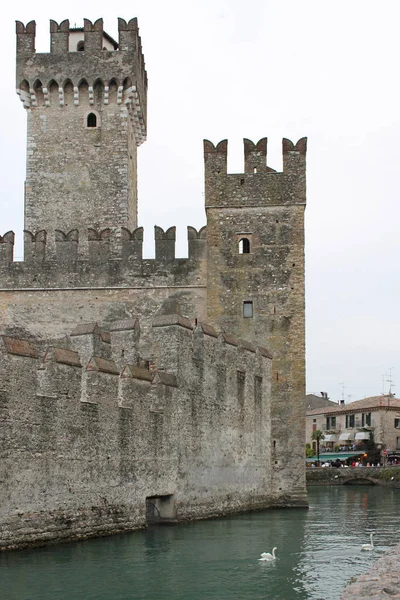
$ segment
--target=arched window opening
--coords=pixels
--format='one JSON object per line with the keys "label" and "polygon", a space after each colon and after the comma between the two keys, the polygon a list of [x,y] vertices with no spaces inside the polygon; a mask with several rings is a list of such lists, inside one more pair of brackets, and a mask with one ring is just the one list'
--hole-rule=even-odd
{"label": "arched window opening", "polygon": [[239,254],[251,253],[250,252],[250,240],[247,238],[242,238],[239,242]]}
{"label": "arched window opening", "polygon": [[77,51],[84,51],[84,41],[79,41],[77,45]]}
{"label": "arched window opening", "polygon": [[90,128],[96,128],[97,126],[97,118],[95,114],[94,113],[90,113],[87,117],[87,127]]}

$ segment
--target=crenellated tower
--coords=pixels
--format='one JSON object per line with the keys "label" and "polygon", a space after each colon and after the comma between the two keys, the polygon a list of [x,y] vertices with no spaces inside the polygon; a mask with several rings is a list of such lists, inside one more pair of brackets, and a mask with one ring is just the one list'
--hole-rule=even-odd
{"label": "crenellated tower", "polygon": [[268,348],[273,356],[271,431],[272,439],[272,461],[276,490],[294,499],[305,494],[304,467],[305,332],[304,249],[304,213],[306,202],[306,138],[301,138],[295,146],[290,140],[283,139],[283,172],[278,172],[267,166],[267,139],[263,138],[256,144],[249,140],[244,139],[244,174],[227,174],[227,141],[223,140],[216,147],[209,140],[204,140],[205,178],[205,195],[207,219],[207,320],[215,326]]}
{"label": "crenellated tower", "polygon": [[119,43],[103,30],[103,20],[99,19],[93,23],[85,18],[83,28],[71,28],[68,20],[58,23],[50,21],[50,53],[35,53],[35,21],[25,25],[17,20],[17,69],[16,80],[17,92],[27,112],[27,168],[25,194],[25,228],[33,235],[42,230],[52,233],[56,230],[67,231],[78,230],[81,237],[87,235],[87,228],[99,229],[120,227],[137,228],[137,148],[146,138],[147,79],[137,21],[118,19]]}

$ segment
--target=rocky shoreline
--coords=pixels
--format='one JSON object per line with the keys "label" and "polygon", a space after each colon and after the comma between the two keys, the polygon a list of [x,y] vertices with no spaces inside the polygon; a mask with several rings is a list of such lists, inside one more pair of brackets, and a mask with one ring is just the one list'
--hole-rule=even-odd
{"label": "rocky shoreline", "polygon": [[340,600],[386,600],[391,599],[396,600],[400,599],[400,544],[391,549],[375,562],[368,572],[360,576],[346,587]]}

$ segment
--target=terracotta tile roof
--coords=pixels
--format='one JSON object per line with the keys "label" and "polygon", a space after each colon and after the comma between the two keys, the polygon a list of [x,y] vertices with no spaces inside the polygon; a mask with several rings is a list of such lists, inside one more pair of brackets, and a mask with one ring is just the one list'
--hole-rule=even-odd
{"label": "terracotta tile roof", "polygon": [[77,352],[64,348],[59,348],[53,347],[48,349],[46,353],[44,358],[44,362],[48,362],[53,361],[58,363],[65,364],[72,366],[81,367],[81,364],[79,356]]}
{"label": "terracotta tile roof", "polygon": [[371,409],[388,408],[395,408],[400,409],[400,399],[395,398],[393,395],[381,395],[366,398],[346,404],[318,408],[306,411],[306,415],[328,414],[335,413],[344,413]]}
{"label": "terracotta tile roof", "polygon": [[114,375],[119,375],[119,370],[116,365],[114,361],[106,359],[99,357],[92,357],[87,367],[86,371],[96,371],[113,374]]}
{"label": "terracotta tile roof", "polygon": [[249,342],[245,340],[239,340],[240,347],[251,352],[255,353],[256,351],[256,347],[252,344]]}
{"label": "terracotta tile roof", "polygon": [[223,338],[225,342],[226,343],[230,345],[237,346],[238,346],[238,342],[237,339],[230,335],[225,333],[223,333]]}
{"label": "terracotta tile roof", "polygon": [[198,325],[203,333],[210,336],[217,338],[218,338],[218,332],[211,326],[206,323],[200,322],[199,321]]}
{"label": "terracotta tile roof", "polygon": [[99,327],[98,323],[94,322],[90,322],[92,323],[86,323],[78,324],[71,333],[70,336],[86,335],[91,334],[95,334],[100,335],[101,331],[100,327]]}
{"label": "terracotta tile roof", "polygon": [[258,349],[261,355],[265,357],[267,357],[271,359],[273,358],[272,354],[265,348],[259,346]]}
{"label": "terracotta tile roof", "polygon": [[39,357],[39,353],[37,349],[33,344],[26,340],[19,339],[6,336],[3,336],[3,340],[6,351],[11,354],[28,357],[37,358]]}
{"label": "terracotta tile roof", "polygon": [[176,375],[160,371],[157,371],[154,378],[153,383],[160,383],[164,385],[174,387],[178,387]]}
{"label": "terracotta tile roof", "polygon": [[174,325],[179,325],[188,329],[193,329],[193,326],[190,320],[180,315],[174,313],[174,314],[161,315],[154,318],[152,325],[154,327],[160,327]]}
{"label": "terracotta tile roof", "polygon": [[123,379],[130,378],[138,379],[147,381],[152,382],[154,377],[154,373],[146,369],[137,366],[131,365],[126,365],[123,370],[121,376]]}

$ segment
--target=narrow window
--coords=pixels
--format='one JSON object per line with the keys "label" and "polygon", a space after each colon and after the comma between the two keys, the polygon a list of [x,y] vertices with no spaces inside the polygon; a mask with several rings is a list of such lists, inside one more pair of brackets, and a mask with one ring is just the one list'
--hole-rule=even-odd
{"label": "narrow window", "polygon": [[85,42],[81,41],[79,43],[78,41],[77,47],[77,51],[84,51],[84,43]]}
{"label": "narrow window", "polygon": [[247,238],[242,238],[239,242],[239,254],[251,253],[250,252],[250,240]]}
{"label": "narrow window", "polygon": [[96,128],[97,124],[97,118],[95,114],[94,113],[90,113],[87,117],[87,127],[90,128]]}
{"label": "narrow window", "polygon": [[336,427],[336,417],[327,417],[326,420],[326,429],[328,430],[335,429]]}
{"label": "narrow window", "polygon": [[253,316],[253,302],[251,301],[244,301],[243,304],[243,317],[246,318],[252,318]]}
{"label": "narrow window", "polygon": [[395,428],[400,429],[400,420],[399,418],[395,418],[394,420],[394,424]]}
{"label": "narrow window", "polygon": [[245,372],[239,371],[237,371],[237,396],[238,402],[240,407],[243,407],[245,398]]}

